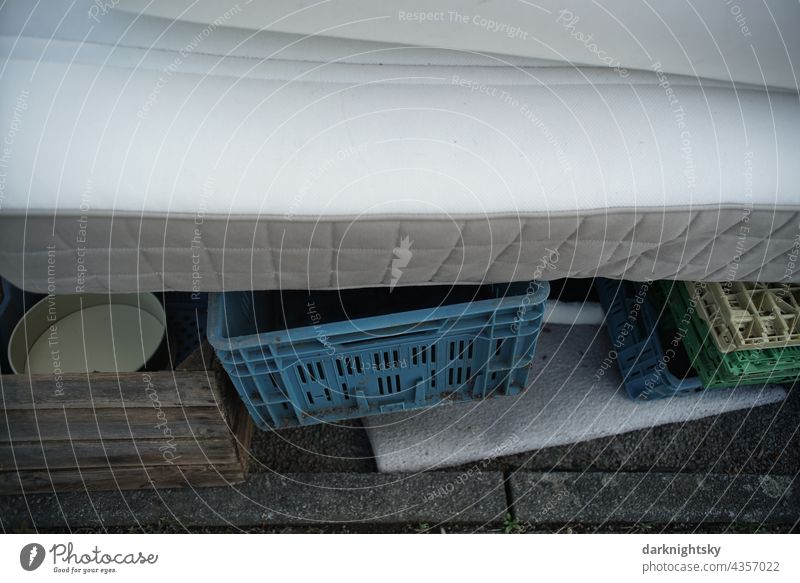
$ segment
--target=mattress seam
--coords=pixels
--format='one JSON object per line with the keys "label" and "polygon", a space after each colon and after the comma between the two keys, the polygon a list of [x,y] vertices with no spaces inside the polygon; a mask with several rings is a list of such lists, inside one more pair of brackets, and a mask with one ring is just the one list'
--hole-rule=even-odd
{"label": "mattress seam", "polygon": [[[444,218],[438,215],[405,213],[366,215],[360,214],[324,215],[293,214],[290,218],[284,213],[261,214],[255,213],[206,213],[203,219],[212,221],[223,220],[229,221],[254,220],[258,222],[305,223],[329,223],[335,221],[357,220],[367,222],[411,220],[451,221],[480,220],[560,219],[573,219],[588,215],[629,214],[650,214],[697,213],[731,211],[770,212],[774,213],[783,212],[800,213],[800,203],[793,205],[788,204],[772,205],[762,203],[751,205],[743,201],[739,203],[723,203],[671,206],[648,206],[638,205],[597,207],[585,209],[545,210],[516,212],[512,211],[500,211],[485,213],[452,214]],[[109,220],[135,218],[146,220],[195,220],[197,213],[188,211],[140,211],[107,209],[100,211],[94,210],[84,213],[77,209],[27,209],[13,208],[0,211],[0,220],[8,218],[46,219],[79,217],[83,215]]]}

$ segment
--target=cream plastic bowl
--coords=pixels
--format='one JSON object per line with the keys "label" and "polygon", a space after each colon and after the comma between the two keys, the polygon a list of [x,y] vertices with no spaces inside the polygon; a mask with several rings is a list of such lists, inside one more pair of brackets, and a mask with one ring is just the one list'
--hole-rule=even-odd
{"label": "cream plastic bowl", "polygon": [[143,368],[154,356],[163,342],[166,329],[166,316],[163,307],[154,293],[92,294],[47,296],[28,310],[12,331],[8,348],[8,360],[13,371],[18,374],[52,374],[94,372],[131,372]]}

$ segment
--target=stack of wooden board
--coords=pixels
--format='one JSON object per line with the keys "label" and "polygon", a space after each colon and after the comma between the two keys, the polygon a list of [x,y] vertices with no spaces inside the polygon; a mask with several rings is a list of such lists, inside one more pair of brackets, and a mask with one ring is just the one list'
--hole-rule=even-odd
{"label": "stack of wooden board", "polygon": [[215,365],[206,370],[201,365],[211,359],[190,357],[178,370],[150,372],[33,375],[5,375],[0,377],[2,399],[0,406],[0,493],[24,493],[60,491],[223,486],[243,482],[247,471],[248,451],[253,427],[250,417],[224,374]]}

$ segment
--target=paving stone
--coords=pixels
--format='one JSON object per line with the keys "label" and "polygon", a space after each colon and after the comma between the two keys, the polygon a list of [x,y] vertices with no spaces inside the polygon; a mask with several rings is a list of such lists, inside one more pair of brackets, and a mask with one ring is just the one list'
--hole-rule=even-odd
{"label": "paving stone", "polygon": [[515,517],[521,524],[642,524],[704,523],[725,524],[739,523],[756,524],[795,524],[800,518],[800,484],[791,476],[655,473],[639,473],[517,472],[510,477],[510,492]]}
{"label": "paving stone", "polygon": [[502,522],[507,506],[502,473],[476,471],[471,473],[439,472],[412,475],[350,473],[346,474],[289,474],[281,476],[267,473],[251,476],[245,484],[229,488],[119,492],[73,493],[0,497],[0,514],[5,531],[90,528],[94,529],[168,523],[178,527],[215,526],[254,527],[324,523],[380,524],[441,523],[482,525]]}
{"label": "paving stone", "polygon": [[800,432],[797,427],[800,416],[800,384],[790,391],[786,400],[779,403],[731,412],[690,422],[684,422],[649,428],[581,443],[552,447],[499,458],[486,465],[486,470],[563,471],[614,472],[645,472],[650,471],[692,473],[759,474],[773,474],[794,475],[800,472]]}
{"label": "paving stone", "polygon": [[250,471],[254,473],[261,472],[284,474],[289,473],[332,473],[375,472],[375,465],[369,440],[364,429],[359,421],[342,421],[335,423],[324,423],[305,427],[266,431],[256,431],[251,444],[251,456]]}

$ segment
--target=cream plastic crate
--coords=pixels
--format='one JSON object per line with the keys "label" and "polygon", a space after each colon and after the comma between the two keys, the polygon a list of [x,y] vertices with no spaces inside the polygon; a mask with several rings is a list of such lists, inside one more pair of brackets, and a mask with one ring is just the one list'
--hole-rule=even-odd
{"label": "cream plastic crate", "polygon": [[709,325],[711,335],[720,351],[725,353],[740,350],[762,349],[800,345],[800,284],[734,282],[726,283],[686,282],[689,292],[696,300],[700,314]]}

